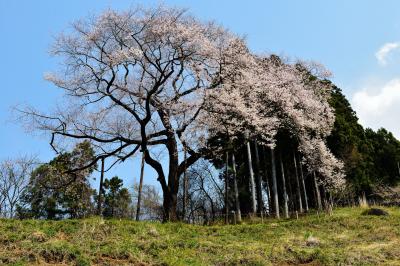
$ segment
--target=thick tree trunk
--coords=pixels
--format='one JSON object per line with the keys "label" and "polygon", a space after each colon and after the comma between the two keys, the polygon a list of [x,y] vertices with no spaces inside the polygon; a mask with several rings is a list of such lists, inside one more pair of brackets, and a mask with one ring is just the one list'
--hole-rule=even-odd
{"label": "thick tree trunk", "polygon": [[257,141],[255,139],[254,143],[255,151],[255,155],[256,175],[256,181],[257,201],[257,209],[260,214],[264,211],[264,205],[262,191],[262,177],[261,173],[260,164],[259,154]]}
{"label": "thick tree trunk", "polygon": [[229,184],[228,180],[229,172],[229,155],[227,151],[226,153],[226,164],[225,181],[225,223],[228,224],[229,222],[229,213],[228,196],[228,190]]}
{"label": "thick tree trunk", "polygon": [[276,218],[280,218],[279,203],[277,185],[276,168],[275,153],[274,148],[272,148],[270,149],[271,155],[271,164],[272,168],[273,194],[275,210],[275,214]]}
{"label": "thick tree trunk", "polygon": [[[183,196],[182,219],[185,220],[187,204],[188,188],[187,172],[186,165],[184,165],[183,180]],[[184,162],[186,162],[187,157],[186,150],[184,147]]]}
{"label": "thick tree trunk", "polygon": [[142,158],[141,162],[140,175],[139,187],[138,194],[137,206],[136,213],[136,221],[139,221],[140,219],[141,200],[142,194],[143,183],[144,175],[144,168],[145,156],[143,152],[142,154]]}
{"label": "thick tree trunk", "polygon": [[[172,221],[176,221],[178,217],[176,213],[177,197],[178,189],[180,184],[175,182],[179,180],[178,176],[177,178],[179,165],[178,164],[176,145],[169,145],[167,146],[170,157],[169,162],[169,168],[168,183],[167,183],[163,169],[162,164],[152,158],[145,144],[142,144],[142,151],[145,155],[145,162],[149,165],[156,171],[158,175],[157,180],[160,182],[163,193],[163,222]],[[141,134],[145,136],[145,132]]]}
{"label": "thick tree trunk", "polygon": [[254,174],[253,170],[251,152],[250,143],[248,140],[246,144],[247,150],[248,163],[250,180],[251,196],[252,210],[253,214],[256,214],[257,210],[256,205],[256,189],[255,185]]}
{"label": "thick tree trunk", "polygon": [[170,153],[169,173],[168,176],[168,184],[164,190],[163,188],[164,200],[163,206],[164,208],[164,221],[169,221],[173,222],[178,220],[179,218],[177,214],[177,198],[179,187],[179,178],[180,174],[178,170],[178,160],[177,151],[175,148],[176,154]]}
{"label": "thick tree trunk", "polygon": [[299,163],[300,175],[303,191],[304,195],[305,205],[305,211],[307,212],[309,211],[308,200],[307,192],[306,188],[305,183],[303,172],[302,165],[300,161],[300,160],[299,158]]}
{"label": "thick tree trunk", "polygon": [[[167,148],[169,156],[169,167],[167,191],[163,190],[164,194],[164,207],[165,213],[167,220],[163,219],[166,221],[177,221],[179,218],[177,214],[177,200],[179,188],[179,180],[180,176],[183,172],[184,168],[179,172],[179,164],[178,149],[176,140],[173,131],[170,131],[167,136],[168,137]],[[189,167],[188,163],[183,165],[184,167]]]}
{"label": "thick tree trunk", "polygon": [[102,216],[102,210],[103,192],[104,174],[104,156],[101,160],[101,172],[100,179],[99,190],[97,206],[97,214],[100,216]]}
{"label": "thick tree trunk", "polygon": [[313,172],[314,185],[316,196],[318,210],[322,210],[322,205],[321,196],[319,188],[317,181],[315,172]]}
{"label": "thick tree trunk", "polygon": [[177,195],[172,193],[165,193],[164,191],[164,198],[163,202],[164,216],[163,218],[164,222],[169,221],[174,222],[178,220],[176,209],[177,205]]}
{"label": "thick tree trunk", "polygon": [[240,223],[241,221],[241,214],[240,205],[238,188],[237,179],[236,164],[235,160],[235,156],[233,152],[231,157],[232,161],[233,178],[234,188],[235,200],[236,212],[237,222]]}
{"label": "thick tree trunk", "polygon": [[296,155],[294,150],[293,152],[293,156],[295,172],[296,186],[296,191],[298,200],[299,208],[299,212],[302,213],[303,213],[303,209],[301,193],[300,186],[298,171],[297,164]]}
{"label": "thick tree trunk", "polygon": [[282,180],[283,193],[284,203],[284,212],[285,218],[289,218],[289,214],[288,201],[288,199],[289,201],[286,187],[286,183],[285,176],[284,167],[282,157],[280,152],[279,156],[281,172]]}

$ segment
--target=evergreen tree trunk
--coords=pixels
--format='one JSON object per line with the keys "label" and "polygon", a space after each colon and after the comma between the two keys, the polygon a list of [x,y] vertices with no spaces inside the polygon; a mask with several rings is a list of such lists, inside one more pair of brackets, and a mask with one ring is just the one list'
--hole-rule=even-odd
{"label": "evergreen tree trunk", "polygon": [[286,188],[286,183],[284,171],[284,167],[282,158],[281,153],[279,154],[280,164],[282,180],[283,193],[284,203],[284,212],[285,218],[289,218],[288,200],[288,196]]}
{"label": "evergreen tree trunk", "polygon": [[287,186],[289,190],[289,195],[288,199],[289,207],[289,211],[294,210],[295,210],[296,206],[295,205],[296,201],[292,199],[294,199],[292,187],[293,182],[292,181],[292,176],[290,175],[288,175],[286,181],[287,179]]}
{"label": "evergreen tree trunk", "polygon": [[272,201],[270,190],[271,192],[270,185],[268,178],[266,180],[266,189],[268,201],[268,212],[270,215],[272,207],[271,201]]}
{"label": "evergreen tree trunk", "polygon": [[270,149],[271,155],[271,160],[272,172],[273,190],[274,204],[275,210],[275,214],[276,218],[280,218],[279,207],[278,193],[277,186],[276,167],[275,157],[275,153],[274,148],[272,148]]}
{"label": "evergreen tree trunk", "polygon": [[228,218],[229,214],[228,199],[228,184],[229,186],[228,177],[229,157],[229,155],[227,151],[226,154],[226,165],[225,182],[225,222],[227,225],[229,220]]}
{"label": "evergreen tree trunk", "polygon": [[296,185],[297,199],[298,197],[299,211],[301,213],[303,213],[303,209],[302,202],[300,186],[298,171],[297,167],[297,163],[295,151],[293,151],[293,156],[295,172]]}
{"label": "evergreen tree trunk", "polygon": [[325,186],[321,186],[322,195],[321,195],[323,206],[323,208],[326,210],[327,209],[328,199],[326,191],[324,187]]}
{"label": "evergreen tree trunk", "polygon": [[367,200],[365,191],[364,190],[362,196],[363,194],[363,201],[365,204],[367,208],[368,206],[368,201]]}
{"label": "evergreen tree trunk", "polygon": [[271,212],[272,206],[271,202],[272,202],[271,196],[271,192],[270,181],[269,183],[267,164],[268,166],[267,159],[268,159],[267,156],[266,150],[264,146],[261,146],[262,150],[264,166],[263,168],[264,170],[265,186],[266,194],[267,192],[268,208],[268,214],[272,213]]}
{"label": "evergreen tree trunk", "polygon": [[248,140],[246,144],[247,150],[248,163],[249,171],[250,181],[252,208],[252,213],[255,214],[256,214],[257,211],[256,206],[256,189],[255,185],[254,174],[253,170],[251,152],[250,143]]}
{"label": "evergreen tree trunk", "polygon": [[264,205],[262,195],[262,179],[260,167],[260,162],[258,149],[258,145],[256,139],[254,142],[255,151],[255,155],[256,173],[256,181],[257,197],[258,213],[262,213],[264,209]]}
{"label": "evergreen tree trunk", "polygon": [[237,222],[240,223],[241,221],[241,214],[240,205],[238,188],[237,179],[236,164],[235,160],[235,156],[233,152],[232,153],[232,157],[231,155],[232,163],[233,177],[234,187],[235,201]]}
{"label": "evergreen tree trunk", "polygon": [[398,162],[397,161],[398,171],[400,177],[400,163]]}
{"label": "evergreen tree trunk", "polygon": [[303,172],[302,165],[300,161],[300,160],[299,158],[299,163],[300,175],[303,191],[304,195],[305,205],[305,211],[307,212],[309,211],[308,200],[307,192],[306,188],[305,183]]}
{"label": "evergreen tree trunk", "polygon": [[98,201],[97,212],[99,216],[102,216],[102,207],[103,195],[103,191],[104,173],[104,157],[102,157],[101,162],[101,170],[100,181],[99,188]]}
{"label": "evergreen tree trunk", "polygon": [[142,158],[141,162],[140,175],[139,187],[138,194],[137,206],[136,213],[136,221],[139,221],[140,219],[141,200],[142,194],[143,183],[144,175],[144,168],[145,156],[143,152],[142,154]]}
{"label": "evergreen tree trunk", "polygon": [[318,210],[322,210],[322,204],[321,197],[318,184],[317,181],[315,172],[313,172],[314,185],[316,196]]}

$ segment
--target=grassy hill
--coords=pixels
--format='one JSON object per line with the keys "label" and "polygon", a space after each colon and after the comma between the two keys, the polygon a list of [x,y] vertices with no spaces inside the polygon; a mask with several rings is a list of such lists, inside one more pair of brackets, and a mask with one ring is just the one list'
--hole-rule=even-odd
{"label": "grassy hill", "polygon": [[0,220],[0,264],[13,265],[188,265],[318,265],[400,265],[400,208],[385,208],[391,215],[383,217],[361,215],[362,209],[354,208],[335,209],[332,216],[314,214],[294,220],[265,220],[263,224],[247,224],[227,226],[220,225],[210,226],[198,226],[183,224],[164,224],[123,220],[104,220],[97,218],[81,220],[49,221],[27,220],[23,221],[13,220]]}

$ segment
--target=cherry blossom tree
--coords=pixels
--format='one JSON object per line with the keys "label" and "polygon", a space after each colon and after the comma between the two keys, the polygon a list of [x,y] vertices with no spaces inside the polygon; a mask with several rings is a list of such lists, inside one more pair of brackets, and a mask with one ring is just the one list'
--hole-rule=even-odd
{"label": "cherry blossom tree", "polygon": [[[325,184],[332,188],[338,188],[343,186],[343,180],[342,163],[336,159],[326,148],[326,146],[317,141],[320,145],[318,163],[316,158],[309,157],[315,150],[311,151],[312,143],[312,139],[316,138],[322,140],[328,136],[333,127],[334,118],[334,114],[328,102],[331,90],[331,83],[325,80],[330,74],[321,65],[314,62],[298,62],[294,64],[283,63],[279,58],[272,56],[269,58],[261,60],[267,72],[276,76],[277,78],[272,78],[265,75],[265,83],[272,85],[273,81],[277,82],[274,89],[269,90],[271,94],[267,98],[274,107],[274,114],[278,116],[280,121],[279,128],[287,130],[296,141],[301,143],[300,149],[311,165],[318,165],[318,171],[325,179]],[[302,211],[302,204],[300,192],[300,184],[298,174],[296,171],[296,188],[300,211]],[[295,169],[297,172],[297,165],[295,155],[293,156]],[[306,192],[304,188],[305,200],[307,197]],[[315,169],[311,167],[308,169]]]}
{"label": "cherry blossom tree", "polygon": [[[52,49],[53,54],[63,59],[61,69],[58,73],[46,75],[46,79],[53,83],[65,93],[65,101],[50,114],[43,114],[32,108],[26,108],[25,112],[37,128],[51,133],[51,144],[57,151],[63,139],[88,139],[98,148],[99,154],[92,163],[94,165],[101,158],[110,157],[117,161],[122,161],[134,155],[140,148],[144,154],[146,163],[154,169],[163,191],[164,220],[177,220],[176,208],[179,179],[184,170],[201,157],[199,150],[202,146],[204,135],[204,123],[198,123],[199,117],[203,116],[205,100],[209,92],[221,85],[225,66],[234,61],[228,57],[235,56],[234,49],[242,42],[237,37],[214,23],[203,23],[188,15],[184,10],[160,6],[156,8],[139,8],[125,12],[106,11],[99,16],[74,22],[71,30],[57,38]],[[154,157],[151,151],[165,149],[168,156],[168,164],[164,165]],[[184,147],[189,154],[185,160],[179,160],[180,147]]]}
{"label": "cherry blossom tree", "polygon": [[[249,137],[260,137],[260,142],[271,148],[272,182],[273,194],[276,216],[279,217],[279,208],[275,158],[276,133],[285,129],[300,145],[300,150],[311,165],[318,165],[318,167],[309,167],[310,172],[316,169],[325,178],[326,184],[332,187],[337,187],[343,185],[343,177],[341,173],[341,163],[337,160],[322,146],[318,151],[321,156],[316,159],[311,157],[310,145],[315,137],[322,140],[330,133],[334,120],[334,115],[328,103],[331,88],[330,83],[325,80],[329,74],[321,65],[313,62],[297,62],[293,64],[285,63],[279,58],[275,56],[266,57],[252,56],[245,54],[248,58],[239,62],[236,66],[240,66],[231,71],[230,79],[224,80],[223,85],[214,91],[215,95],[209,102],[212,107],[210,112],[212,121],[208,123],[214,126],[214,132],[224,132],[232,136],[245,132],[250,132]],[[297,173],[296,178],[296,187],[300,210],[302,210],[300,181]],[[249,161],[250,182],[252,179],[252,162]],[[294,156],[295,168],[297,172],[297,162]],[[284,174],[283,164],[281,164],[281,173]],[[255,202],[254,194],[251,201]],[[254,190],[253,184],[250,190]],[[307,142],[308,146],[302,142]]]}

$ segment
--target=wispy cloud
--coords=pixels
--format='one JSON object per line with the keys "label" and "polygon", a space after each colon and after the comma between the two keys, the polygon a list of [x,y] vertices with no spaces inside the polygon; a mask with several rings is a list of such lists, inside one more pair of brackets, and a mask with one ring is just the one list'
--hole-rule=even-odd
{"label": "wispy cloud", "polygon": [[393,79],[382,86],[375,88],[363,89],[354,93],[352,100],[352,104],[361,122],[365,126],[370,127],[376,130],[381,127],[384,127],[393,132],[396,137],[400,140],[400,116],[399,118],[400,110],[400,79]]}
{"label": "wispy cloud", "polygon": [[375,57],[376,57],[380,65],[385,66],[387,63],[387,58],[390,52],[399,48],[400,48],[400,42],[392,42],[390,43],[386,43],[375,53]]}

